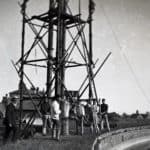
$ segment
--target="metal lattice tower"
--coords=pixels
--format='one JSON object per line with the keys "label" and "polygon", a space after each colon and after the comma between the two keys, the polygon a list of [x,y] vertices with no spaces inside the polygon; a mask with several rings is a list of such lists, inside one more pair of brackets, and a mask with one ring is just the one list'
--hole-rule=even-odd
{"label": "metal lattice tower", "polygon": [[[79,1],[79,14],[73,14],[69,6],[70,1],[66,0],[49,0],[49,10],[40,15],[36,15],[29,17],[26,12],[26,8],[28,0],[24,0],[24,1],[21,5],[23,19],[22,24],[22,36],[21,53],[21,57],[15,64],[17,70],[20,78],[20,126],[21,128],[22,109],[25,99],[23,96],[23,89],[24,79],[26,78],[29,83],[32,87],[35,87],[31,80],[26,73],[25,66],[37,67],[41,68],[45,68],[46,74],[46,91],[45,93],[47,98],[51,98],[58,95],[63,99],[65,94],[68,90],[65,83],[65,70],[73,67],[77,69],[80,67],[84,67],[86,70],[85,78],[78,90],[78,98],[79,100],[88,89],[88,94],[87,98],[89,101],[94,98],[97,99],[97,94],[94,79],[97,74],[103,65],[110,55],[109,54],[99,68],[94,73],[93,68],[96,65],[93,61],[92,38],[92,16],[94,9],[94,5],[93,0],[88,0],[89,10],[88,18],[82,20],[82,15],[80,11],[80,0]],[[34,40],[29,49],[25,49],[26,33],[26,26],[29,26],[35,37]],[[37,46],[39,51],[41,51],[43,55],[38,59],[29,59],[32,52]],[[82,59],[82,63],[75,60],[71,61],[71,56],[73,59],[73,51],[75,50],[78,51]],[[29,98],[35,106],[36,111],[40,116],[39,108],[41,100],[38,105],[34,104],[33,98],[29,93]],[[33,113],[27,125],[24,130],[32,124],[35,113]],[[85,29],[88,31],[88,38],[86,38]],[[70,98],[73,96],[68,94]]]}

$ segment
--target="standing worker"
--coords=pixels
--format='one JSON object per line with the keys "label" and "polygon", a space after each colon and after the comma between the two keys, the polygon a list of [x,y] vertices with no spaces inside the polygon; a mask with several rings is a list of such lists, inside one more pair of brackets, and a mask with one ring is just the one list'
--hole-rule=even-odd
{"label": "standing worker", "polygon": [[[82,102],[78,102],[78,104],[76,106],[76,113],[75,111],[76,115],[76,131],[78,135],[80,133],[82,136],[84,132],[84,123],[85,111],[84,104]],[[80,126],[80,130],[79,128]]]}
{"label": "standing worker", "polygon": [[56,96],[54,100],[52,101],[51,108],[51,112],[52,124],[53,122],[52,127],[52,138],[58,140],[59,142],[60,136],[60,115],[61,113],[59,101],[59,96]]}
{"label": "standing worker", "polygon": [[45,98],[43,103],[41,105],[40,111],[42,115],[43,126],[42,129],[42,134],[45,135],[47,134],[47,125],[51,126],[49,125],[51,124],[50,117],[50,106],[48,100],[48,98]]}
{"label": "standing worker", "polygon": [[99,132],[98,121],[98,114],[97,116],[98,112],[98,106],[96,100],[93,100],[93,104],[92,102],[91,107],[92,119],[91,126],[91,130],[93,133],[93,127],[95,131],[98,135]]}
{"label": "standing worker", "polygon": [[107,127],[108,131],[110,131],[110,127],[108,119],[108,104],[105,104],[105,100],[103,97],[101,107],[101,114],[102,118],[101,123],[101,130],[105,129],[104,128],[104,122],[106,122]]}
{"label": "standing worker", "polygon": [[11,98],[11,100],[10,104],[8,104],[6,108],[5,117],[3,123],[5,126],[5,130],[3,138],[3,143],[6,144],[11,132],[12,132],[12,136],[11,140],[12,142],[16,142],[17,138],[17,131],[16,118],[16,114],[17,100],[15,98]]}

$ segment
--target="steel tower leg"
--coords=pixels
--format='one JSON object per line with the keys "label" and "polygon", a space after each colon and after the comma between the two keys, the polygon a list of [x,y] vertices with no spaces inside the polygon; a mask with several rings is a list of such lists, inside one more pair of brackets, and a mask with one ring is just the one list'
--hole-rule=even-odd
{"label": "steel tower leg", "polygon": [[49,14],[48,12],[49,17],[49,21],[48,26],[49,24],[48,31],[48,46],[47,55],[48,59],[47,64],[47,81],[46,88],[47,88],[46,90],[46,94],[47,98],[51,97],[52,93],[51,92],[52,87],[51,83],[52,85],[51,79],[52,81],[52,65],[53,49],[53,25],[52,21],[54,20],[50,17],[50,10],[54,8],[53,7],[54,0],[49,0]]}
{"label": "steel tower leg", "polygon": [[[59,0],[58,7],[58,18],[57,35],[57,41],[56,58],[56,69],[57,67],[56,75],[55,94],[60,96],[62,100],[63,98],[64,100],[64,90],[65,72],[65,61],[63,61],[60,65],[60,61],[64,56],[65,54],[66,30],[64,18],[61,17],[66,11],[67,0]],[[67,117],[66,119],[64,115],[65,107],[65,102],[61,102],[62,116],[62,134],[64,135],[68,135],[69,133],[69,121]]]}
{"label": "steel tower leg", "polygon": [[89,0],[89,99],[90,101],[93,97],[92,84],[92,69],[93,61],[92,63],[93,59],[93,55],[92,42],[92,11],[91,6],[92,0]]}
{"label": "steel tower leg", "polygon": [[19,89],[20,93],[20,103],[19,110],[20,114],[19,127],[20,131],[22,127],[22,111],[23,107],[22,109],[23,105],[23,91],[24,81],[23,83],[24,77],[24,53],[25,37],[25,26],[26,22],[25,24],[26,20],[25,18],[26,10],[26,5],[28,1],[29,0],[24,0],[21,6],[22,10],[21,9],[22,15],[22,19],[23,17],[22,24],[22,34],[21,49],[21,60],[20,75]]}
{"label": "steel tower leg", "polygon": [[57,34],[57,40],[56,57],[56,69],[57,67],[56,73],[55,90],[55,95],[58,95],[62,97],[63,99],[63,93],[64,95],[63,88],[64,90],[62,83],[63,82],[64,84],[64,63],[63,61],[60,65],[60,60],[63,58],[65,50],[65,27],[64,20],[61,16],[62,13],[64,13],[66,8],[65,7],[66,5],[65,4],[66,0],[58,0],[58,17]]}

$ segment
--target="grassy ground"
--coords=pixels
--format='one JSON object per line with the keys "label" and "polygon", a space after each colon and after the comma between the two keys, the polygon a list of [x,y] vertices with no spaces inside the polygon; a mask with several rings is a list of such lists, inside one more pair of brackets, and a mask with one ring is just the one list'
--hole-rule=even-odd
{"label": "grassy ground", "polygon": [[[85,135],[81,136],[74,135],[65,137],[61,137],[61,141],[59,142],[53,140],[49,137],[36,136],[36,137],[31,139],[19,141],[18,143],[14,144],[11,143],[4,146],[1,146],[1,143],[0,146],[0,150],[91,150],[92,145],[96,137],[96,135],[92,135],[89,131],[89,128],[86,128],[86,132]],[[113,129],[114,128],[110,128],[113,130],[121,128],[130,127],[135,126],[148,125],[150,121],[146,122],[145,120],[138,122],[133,121],[130,119],[131,120],[117,121],[116,120],[117,126]],[[130,149],[133,150],[150,150],[150,143],[145,149],[141,148],[142,149]],[[76,127],[71,126],[73,130]],[[4,129],[0,129],[2,132],[3,130]],[[140,148],[139,146],[138,148]]]}
{"label": "grassy ground", "polygon": [[[71,124],[70,130],[71,135],[64,137],[65,136],[61,136],[60,141],[58,142],[54,140],[52,140],[50,136],[43,136],[38,133],[32,138],[26,140],[22,140],[15,144],[10,143],[6,145],[2,145],[2,140],[0,140],[0,150],[91,150],[92,145],[96,137],[96,135],[92,135],[90,132],[90,128],[88,127],[85,128],[85,134],[82,136],[78,135],[74,135],[75,133],[75,128],[73,125],[75,124]],[[2,132],[3,132],[4,128],[0,128],[0,132]],[[0,134],[1,136],[1,133]]]}
{"label": "grassy ground", "polygon": [[53,140],[49,137],[42,137],[42,136],[26,140],[24,140],[20,141],[15,144],[10,143],[6,145],[0,147],[0,150],[91,150],[91,148],[96,136],[92,135],[85,135],[81,136],[73,135],[71,136],[61,137],[61,140],[58,142],[54,140]]}

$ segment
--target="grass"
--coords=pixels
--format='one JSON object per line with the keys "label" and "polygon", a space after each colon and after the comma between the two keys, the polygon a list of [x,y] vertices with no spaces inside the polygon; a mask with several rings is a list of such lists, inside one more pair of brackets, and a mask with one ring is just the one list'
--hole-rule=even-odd
{"label": "grass", "polygon": [[91,150],[92,145],[95,139],[95,136],[93,135],[86,135],[82,136],[72,135],[74,136],[69,136],[63,137],[62,136],[61,141],[58,142],[53,140],[48,137],[41,137],[25,140],[19,141],[19,143],[13,144],[12,143],[5,145],[0,148],[0,150]]}
{"label": "grass", "polygon": [[[87,126],[85,135],[82,136],[72,135],[64,137],[61,137],[61,141],[59,142],[53,140],[48,137],[36,136],[36,138],[31,138],[27,140],[23,140],[16,144],[12,144],[12,143],[0,147],[0,150],[91,150],[92,145],[96,137],[97,136],[93,135],[89,132],[89,128]],[[141,121],[134,119],[125,119],[123,120],[118,120],[113,123],[117,124],[118,125],[114,128],[110,128],[113,130],[119,129],[122,128],[132,127],[139,126],[148,125],[150,124],[150,120],[139,120]],[[148,149],[144,149],[142,150],[146,150]],[[72,128],[74,128],[73,126]]]}
{"label": "grass", "polygon": [[[6,145],[2,146],[0,144],[0,150],[91,150],[92,145],[96,137],[96,135],[92,135],[89,131],[90,131],[89,127],[86,127],[85,130],[85,134],[82,136],[78,135],[74,135],[75,129],[74,124],[69,123],[71,124],[70,130],[71,134],[72,135],[66,136],[61,136],[60,141],[61,142],[59,142],[52,140],[50,136],[44,136],[44,137],[39,133],[34,136],[34,138],[26,139],[28,140],[22,140],[18,142],[20,143],[14,144],[10,143]],[[3,130],[2,128],[1,131]]]}

